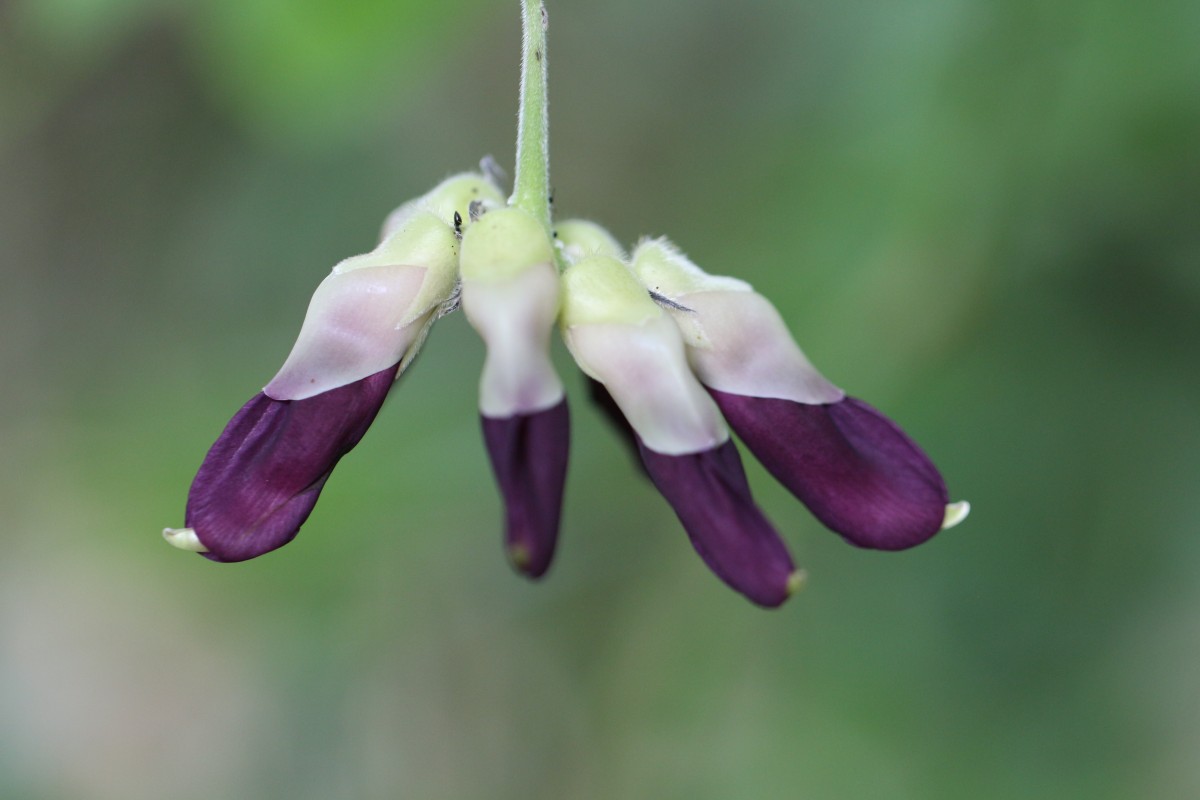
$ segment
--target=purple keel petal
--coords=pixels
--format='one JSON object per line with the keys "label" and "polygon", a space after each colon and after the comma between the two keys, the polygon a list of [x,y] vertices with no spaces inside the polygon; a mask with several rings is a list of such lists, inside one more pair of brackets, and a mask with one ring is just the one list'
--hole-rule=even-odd
{"label": "purple keel petal", "polygon": [[495,476],[506,505],[506,546],[510,559],[516,568],[531,578],[538,578],[546,572],[552,560],[558,535],[568,457],[570,424],[566,398],[542,411],[500,418],[481,416],[484,437]]}
{"label": "purple keel petal", "polygon": [[638,440],[641,456],[653,482],[674,509],[699,555],[718,577],[756,604],[772,608],[782,604],[795,589],[799,576],[781,538],[753,500],[737,450],[731,439],[711,450],[676,456],[663,455],[648,448]]}
{"label": "purple keel petal", "polygon": [[302,400],[277,401],[260,392],[235,415],[208,453],[193,482],[187,504],[186,525],[195,530],[210,559],[222,562],[244,561],[289,543],[312,510],[327,478],[339,459],[356,445],[377,414],[394,380],[396,365],[358,381]]}
{"label": "purple keel petal", "polygon": [[948,500],[947,488],[937,469],[923,451],[894,423],[866,403],[851,397],[829,404],[805,404],[781,399],[752,397],[709,390],[730,425],[773,476],[801,500],[820,521],[856,546],[885,550],[902,550],[926,541],[941,529]]}

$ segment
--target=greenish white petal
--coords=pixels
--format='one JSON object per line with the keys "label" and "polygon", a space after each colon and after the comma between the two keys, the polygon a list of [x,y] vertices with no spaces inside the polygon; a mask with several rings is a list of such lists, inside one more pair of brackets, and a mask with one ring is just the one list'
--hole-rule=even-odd
{"label": "greenish white petal", "polygon": [[702,384],[720,391],[758,397],[783,399],[812,404],[838,402],[845,394],[820,374],[799,348],[775,307],[743,280],[706,274],[665,238],[641,241],[633,254],[633,269],[646,288],[667,297],[674,305],[666,308],[678,325],[688,347],[688,358]]}
{"label": "greenish white petal", "polygon": [[558,403],[563,397],[563,386],[552,365],[549,354],[549,338],[558,312],[559,284],[557,269],[550,261],[536,264],[504,280],[463,280],[462,307],[468,320],[486,343],[487,352],[480,384],[480,410],[486,416],[498,418],[541,411]]}
{"label": "greenish white petal", "polygon": [[778,312],[770,302],[755,292],[733,291],[705,291],[685,295],[677,299],[691,311],[670,311],[689,340],[688,358],[702,383],[720,391],[765,398],[777,398],[812,404],[838,402],[845,393],[819,373],[795,342]]}
{"label": "greenish white petal", "polygon": [[334,267],[333,274],[338,275],[361,269],[382,266],[420,266],[428,272],[418,291],[404,307],[405,313],[398,318],[395,324],[402,327],[425,315],[432,308],[441,304],[454,293],[458,282],[457,267],[459,243],[453,229],[430,212],[419,210],[407,218],[372,251],[345,259]]}
{"label": "greenish white petal", "polygon": [[419,296],[428,273],[424,267],[389,265],[360,268],[328,276],[314,293],[299,335],[284,365],[263,391],[275,400],[301,400],[361,379],[400,362],[419,340],[432,309],[406,323],[414,298]]}
{"label": "greenish white petal", "polygon": [[724,443],[729,437],[728,430],[714,402],[689,369],[677,328],[664,314],[637,324],[592,322],[571,326],[564,331],[564,338],[571,353],[585,373],[604,384],[627,420],[648,448],[664,455],[680,455],[710,450]]}

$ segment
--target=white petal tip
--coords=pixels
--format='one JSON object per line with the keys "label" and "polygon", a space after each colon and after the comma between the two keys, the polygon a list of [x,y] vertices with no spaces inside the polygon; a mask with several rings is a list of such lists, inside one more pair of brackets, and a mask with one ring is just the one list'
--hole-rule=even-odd
{"label": "white petal tip", "polygon": [[966,501],[960,501],[946,505],[942,530],[946,530],[955,527],[967,518],[971,509],[970,503]]}
{"label": "white petal tip", "polygon": [[802,568],[791,573],[787,582],[786,590],[789,597],[795,594],[804,588],[808,582],[808,572]]}
{"label": "white petal tip", "polygon": [[164,539],[173,546],[181,550],[197,553],[203,553],[208,552],[207,548],[202,544],[194,530],[190,528],[182,528],[178,529],[166,528],[162,531]]}

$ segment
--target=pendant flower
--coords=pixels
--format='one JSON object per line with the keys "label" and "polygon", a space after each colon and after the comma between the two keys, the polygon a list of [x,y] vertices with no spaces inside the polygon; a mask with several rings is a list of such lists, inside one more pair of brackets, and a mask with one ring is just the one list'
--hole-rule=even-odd
{"label": "pendant flower", "polygon": [[521,0],[525,33],[515,187],[511,199],[503,199],[489,158],[480,173],[459,174],[389,214],[376,249],[340,262],[315,291],[293,350],[275,377],[237,412],[208,452],[190,488],[184,527],[163,531],[171,544],[221,562],[244,561],[291,542],[311,512],[336,463],[355,447],[379,412],[394,382],[410,366],[435,321],[459,307],[487,345],[478,394],[483,439],[504,502],[506,551],[514,566],[531,579],[544,576],[554,557],[562,513],[570,430],[566,394],[548,353],[555,325],[600,402],[627,435],[651,481],[673,509],[699,556],[720,579],[758,606],[778,607],[804,582],[780,535],[755,502],[730,430],[824,524],[859,547],[894,551],[914,546],[966,518],[967,503],[950,503],[945,483],[931,461],[895,423],[826,380],[803,355],[774,306],[743,281],[706,274],[665,239],[642,241],[630,257],[603,227],[579,220],[552,225],[547,152],[545,11],[540,2]]}
{"label": "pendant flower", "polygon": [[930,459],[895,423],[861,400],[850,397],[819,373],[800,350],[774,306],[743,281],[705,273],[665,239],[643,240],[632,256],[633,269],[647,289],[667,299],[664,306],[685,334],[689,362],[731,426],[765,467],[828,527],[859,547],[895,551],[915,546],[964,518],[969,507],[964,503],[950,503],[945,483]]}
{"label": "pendant flower", "polygon": [[385,225],[382,242],[371,252],[341,261],[316,289],[294,348],[277,375],[234,416],[205,457],[189,492],[184,528],[163,531],[170,542],[216,561],[244,561],[290,542],[311,512],[334,466],[362,437],[380,409],[394,381],[415,358],[432,324],[453,304],[457,288],[458,241],[454,219],[462,219],[472,203],[503,204],[499,191],[482,175],[464,174],[448,179],[425,196],[396,210]]}
{"label": "pendant flower", "polygon": [[682,337],[674,322],[650,297],[625,264],[610,256],[589,255],[568,267],[563,277],[562,337],[583,372],[606,387],[634,431],[641,458],[653,482],[674,509],[698,553],[717,576],[752,601],[764,606],[779,606],[800,584],[803,574],[797,572],[781,538],[753,500],[739,457],[720,413],[687,364]]}
{"label": "pendant flower", "polygon": [[468,320],[484,340],[488,350],[480,383],[480,410],[485,443],[506,507],[506,542],[512,565],[532,578],[541,577],[549,567],[557,541],[569,447],[569,417],[563,385],[550,362],[549,341],[559,311],[559,282],[554,247],[543,225],[519,208],[502,208],[483,216],[464,233],[460,263],[462,279],[462,306]]}

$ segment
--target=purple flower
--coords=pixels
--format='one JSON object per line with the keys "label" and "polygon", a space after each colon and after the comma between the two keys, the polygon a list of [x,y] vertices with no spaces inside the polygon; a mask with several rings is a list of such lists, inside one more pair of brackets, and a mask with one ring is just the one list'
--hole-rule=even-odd
{"label": "purple flower", "polygon": [[711,394],[727,422],[768,470],[829,527],[857,546],[894,551],[918,545],[966,516],[966,503],[950,503],[945,483],[930,459],[897,425],[866,403],[848,396],[818,373],[796,344],[774,306],[740,280],[707,275],[670,244],[661,239],[642,242],[633,254],[633,268],[647,289],[670,300],[665,305],[683,333],[692,370]]}
{"label": "purple flower", "polygon": [[510,561],[526,576],[538,579],[551,565],[558,537],[567,467],[570,425],[564,388],[549,358],[549,337],[556,322],[576,363],[620,417],[648,477],[673,509],[698,555],[721,580],[759,606],[781,605],[803,582],[782,538],[755,502],[730,430],[826,525],[857,546],[893,551],[913,546],[966,517],[966,503],[950,503],[944,481],[930,460],[899,427],[862,401],[849,397],[818,373],[795,343],[774,306],[740,280],[707,275],[665,240],[644,241],[629,259],[609,234],[591,223],[566,221],[557,227],[558,246],[534,215],[503,204],[496,187],[478,175],[461,175],[392,213],[375,250],[340,262],[315,291],[293,350],[276,376],[233,417],[205,457],[190,490],[184,528],[163,531],[171,543],[218,561],[244,561],[287,544],[306,521],[336,463],[359,442],[437,319],[460,305],[488,348],[478,391],[483,437],[505,507],[505,544]]}
{"label": "purple flower", "polygon": [[380,409],[393,382],[415,357],[431,326],[453,300],[458,286],[458,241],[453,215],[466,213],[472,201],[502,202],[496,189],[480,176],[461,175],[447,180],[428,195],[397,210],[388,220],[381,243],[371,252],[341,261],[316,289],[294,348],[277,375],[234,416],[207,454],[189,492],[185,528],[163,531],[170,542],[218,561],[243,561],[289,543],[310,513],[335,464],[358,443]]}
{"label": "purple flower", "polygon": [[171,530],[172,536],[193,538],[211,560],[229,562],[247,560],[284,545],[292,539],[311,512],[324,485],[337,461],[357,444],[377,414],[393,382],[398,367],[394,365],[364,379],[300,400],[277,400],[260,391],[233,418],[208,453],[195,478],[188,499],[185,524],[192,535]]}
{"label": "purple flower", "polygon": [[488,346],[479,395],[482,429],[491,464],[505,504],[505,540],[510,562],[530,578],[540,578],[551,564],[558,536],[569,449],[569,416],[563,386],[549,359],[549,341],[559,309],[559,282],[554,246],[540,222],[518,208],[505,208],[487,213],[464,233],[460,262],[463,311]]}
{"label": "purple flower", "polygon": [[797,571],[780,536],[754,502],[738,454],[716,404],[694,376],[686,360],[684,343],[676,324],[649,296],[626,265],[609,255],[589,255],[572,264],[563,275],[562,335],[578,365],[587,375],[603,384],[633,429],[642,459],[651,479],[676,512],[698,554],[719,578],[757,604],[770,607],[780,605],[801,583],[803,574]]}

